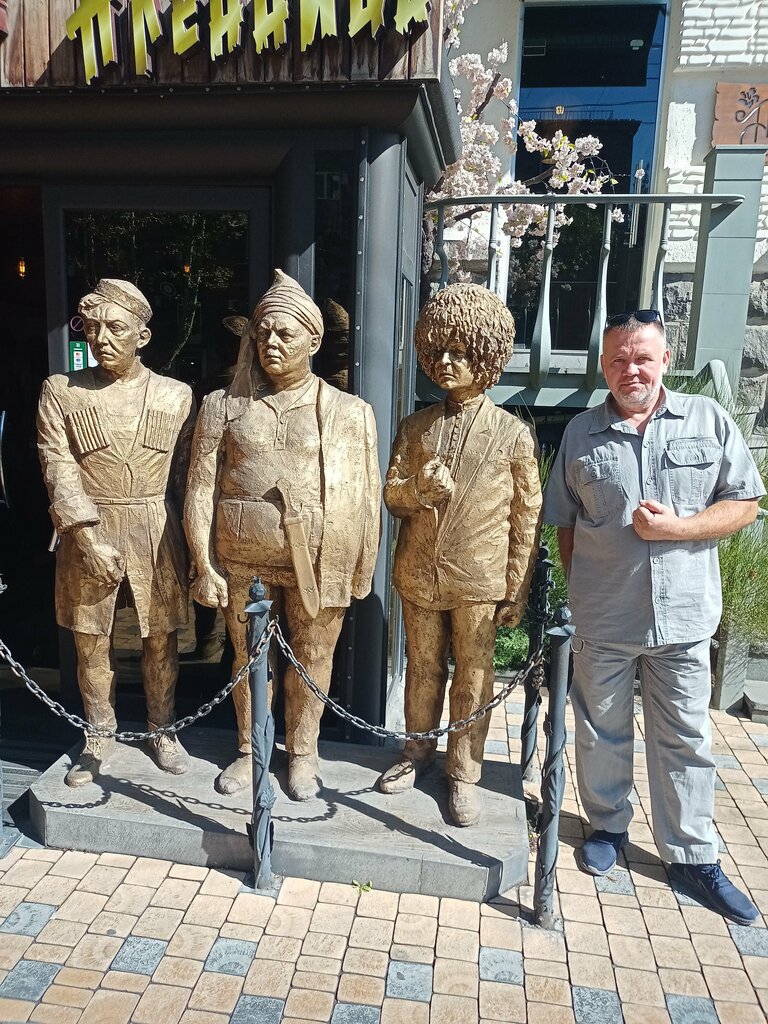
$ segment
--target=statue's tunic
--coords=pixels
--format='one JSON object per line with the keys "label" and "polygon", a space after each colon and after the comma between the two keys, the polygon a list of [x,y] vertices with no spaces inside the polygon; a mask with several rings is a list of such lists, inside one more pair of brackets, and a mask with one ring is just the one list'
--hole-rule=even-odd
{"label": "statue's tunic", "polygon": [[[43,385],[38,414],[38,449],[51,503],[50,513],[61,540],[57,553],[56,590],[56,619],[61,626],[87,634],[110,635],[119,594],[126,594],[135,607],[142,637],[171,632],[187,620],[187,569],[186,546],[177,509],[181,508],[194,420],[194,402],[187,384],[143,370],[136,380],[125,383],[102,383],[91,368],[48,378]],[[125,559],[124,587],[103,584],[84,573],[81,554],[69,530],[80,525],[94,525],[95,540],[112,545]]]}
{"label": "statue's tunic", "polygon": [[226,391],[215,392],[204,399],[193,443],[203,453],[219,450],[214,540],[214,552],[221,569],[261,574],[264,580],[280,586],[297,586],[282,525],[283,504],[275,483],[283,477],[289,481],[294,501],[300,507],[323,608],[348,607],[352,597],[361,598],[369,593],[378,546],[380,515],[380,487],[375,424],[371,407],[357,397],[342,393],[315,376],[304,391],[286,391],[274,396],[230,400]]}
{"label": "statue's tunic", "polygon": [[[406,417],[398,428],[384,490],[384,501],[391,513],[402,519],[394,564],[394,584],[403,597],[414,604],[438,612],[471,603],[519,603],[525,599],[537,551],[536,541],[541,500],[535,439],[527,424],[496,406],[484,395],[458,415],[448,399]],[[415,484],[418,471],[438,454],[453,476],[454,490],[447,501],[436,508],[422,503]]]}

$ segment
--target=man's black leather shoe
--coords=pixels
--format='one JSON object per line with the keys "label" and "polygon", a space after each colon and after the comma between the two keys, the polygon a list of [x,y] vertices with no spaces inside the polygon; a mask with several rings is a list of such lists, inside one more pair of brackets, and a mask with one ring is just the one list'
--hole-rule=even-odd
{"label": "man's black leather shoe", "polygon": [[708,906],[723,916],[743,925],[748,925],[754,922],[758,916],[758,911],[746,895],[733,885],[722,870],[719,861],[714,864],[691,865],[687,864],[670,864],[668,870],[669,876],[672,881],[689,890],[691,894],[699,898]]}

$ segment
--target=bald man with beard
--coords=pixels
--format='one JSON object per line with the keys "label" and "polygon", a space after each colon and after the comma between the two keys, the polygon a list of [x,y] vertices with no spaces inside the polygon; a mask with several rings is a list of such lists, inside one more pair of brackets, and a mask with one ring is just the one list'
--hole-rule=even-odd
{"label": "bald man with beard", "polygon": [[[351,598],[364,598],[370,590],[379,539],[380,480],[375,423],[371,407],[357,397],[338,391],[311,372],[310,360],[320,346],[323,330],[322,313],[298,283],[278,269],[272,286],[261,299],[243,335],[235,378],[230,388],[212,393],[203,403],[195,433],[185,513],[186,530],[197,573],[191,592],[199,604],[223,607],[235,653],[234,674],[247,662],[246,631],[239,620],[254,576],[259,575],[287,624],[288,639],[297,657],[324,691],[329,689],[334,651]],[[307,800],[319,793],[317,745],[322,707],[291,666],[284,676],[286,747],[289,757],[289,793],[293,799]],[[217,777],[216,788],[223,793],[234,793],[251,784],[251,714],[249,685],[244,678],[233,691],[238,724],[238,757]],[[285,531],[286,518],[298,515],[303,524],[313,579],[300,581]]]}

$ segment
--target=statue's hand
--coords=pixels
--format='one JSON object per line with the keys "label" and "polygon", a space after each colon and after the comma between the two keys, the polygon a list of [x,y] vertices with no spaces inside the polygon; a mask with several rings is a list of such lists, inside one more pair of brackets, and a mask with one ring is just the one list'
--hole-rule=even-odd
{"label": "statue's hand", "polygon": [[75,540],[79,550],[83,569],[86,574],[101,583],[110,587],[116,587],[121,581],[125,572],[125,558],[119,551],[110,544],[95,539],[91,527],[85,527],[74,532]]}
{"label": "statue's hand", "polygon": [[416,479],[416,486],[419,496],[424,502],[434,505],[439,504],[449,498],[453,491],[454,483],[447,468],[439,458],[435,457],[427,462],[418,473]]}
{"label": "statue's hand", "polygon": [[500,602],[497,606],[494,618],[494,624],[497,626],[505,626],[511,628],[516,627],[522,619],[525,609],[525,604],[521,603]]}
{"label": "statue's hand", "polygon": [[226,607],[228,603],[228,591],[226,579],[210,566],[192,581],[191,588],[191,595],[197,603],[207,607]]}

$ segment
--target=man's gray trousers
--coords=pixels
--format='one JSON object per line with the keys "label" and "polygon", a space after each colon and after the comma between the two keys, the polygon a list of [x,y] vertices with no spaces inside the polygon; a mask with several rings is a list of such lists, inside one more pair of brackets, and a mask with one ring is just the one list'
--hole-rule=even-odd
{"label": "man's gray trousers", "polygon": [[710,641],[652,647],[594,642],[575,637],[572,699],[575,721],[577,781],[583,806],[592,827],[620,834],[627,829],[633,814],[629,797],[633,786],[634,721],[634,681],[639,664],[643,708],[646,755],[654,839],[664,862],[698,864],[717,861],[718,843],[713,823],[715,767],[711,751],[711,729],[708,706],[711,692]]}

